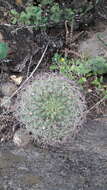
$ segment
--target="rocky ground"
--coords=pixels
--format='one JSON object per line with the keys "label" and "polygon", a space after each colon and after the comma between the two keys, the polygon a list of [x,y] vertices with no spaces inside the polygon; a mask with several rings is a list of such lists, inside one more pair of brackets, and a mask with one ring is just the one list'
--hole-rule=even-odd
{"label": "rocky ground", "polygon": [[25,148],[15,146],[12,142],[0,145],[0,185],[1,183],[0,189],[3,190],[47,190],[106,190],[107,188],[107,126],[107,122],[92,121],[88,121],[85,125],[83,130],[79,135],[77,139],[70,145],[61,149],[56,151],[42,150],[37,147],[30,145]]}

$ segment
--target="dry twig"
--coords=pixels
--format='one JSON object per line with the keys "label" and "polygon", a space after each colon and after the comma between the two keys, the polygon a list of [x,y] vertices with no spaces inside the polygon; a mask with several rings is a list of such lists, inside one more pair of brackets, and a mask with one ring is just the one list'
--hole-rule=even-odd
{"label": "dry twig", "polygon": [[37,48],[33,53],[30,58],[28,66],[27,74],[27,78],[29,76],[30,68],[32,63],[33,57],[37,54],[40,49],[41,48]]}
{"label": "dry twig", "polygon": [[73,34],[74,24],[74,20],[73,20],[70,27],[70,49],[72,46],[73,38]]}
{"label": "dry twig", "polygon": [[66,45],[68,45],[69,41],[69,32],[67,24],[67,21],[65,21],[65,25],[66,37]]}
{"label": "dry twig", "polygon": [[105,96],[101,99],[89,109],[85,112],[88,113],[95,108],[101,103],[105,100]]}
{"label": "dry twig", "polygon": [[76,56],[77,57],[81,58],[82,59],[83,58],[82,55],[77,52],[75,52],[75,51],[70,49],[70,50],[66,48],[64,49],[66,50],[62,50],[62,52],[66,52],[68,54],[66,55],[71,54],[72,54]]}

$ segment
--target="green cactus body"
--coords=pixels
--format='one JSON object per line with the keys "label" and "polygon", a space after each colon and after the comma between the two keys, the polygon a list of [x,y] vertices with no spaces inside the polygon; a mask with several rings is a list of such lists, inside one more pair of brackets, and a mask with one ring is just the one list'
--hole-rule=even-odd
{"label": "green cactus body", "polygon": [[17,109],[16,114],[21,122],[22,122],[26,125],[26,129],[32,133],[37,141],[39,140],[44,143],[51,145],[62,142],[64,138],[70,135],[74,132],[75,126],[81,125],[84,119],[84,111],[86,108],[84,101],[84,99],[81,94],[79,89],[74,83],[59,75],[55,74],[44,74],[44,76],[39,76],[39,79],[36,80],[31,83],[33,84],[28,85],[26,89],[21,93],[20,100]]}

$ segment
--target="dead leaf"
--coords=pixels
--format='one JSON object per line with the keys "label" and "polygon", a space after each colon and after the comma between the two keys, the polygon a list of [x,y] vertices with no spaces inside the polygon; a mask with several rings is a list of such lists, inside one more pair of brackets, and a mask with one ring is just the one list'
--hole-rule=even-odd
{"label": "dead leaf", "polygon": [[23,76],[20,76],[12,75],[11,74],[10,79],[14,81],[16,85],[20,85],[23,79]]}
{"label": "dead leaf", "polygon": [[91,93],[92,91],[92,89],[88,89],[88,93]]}

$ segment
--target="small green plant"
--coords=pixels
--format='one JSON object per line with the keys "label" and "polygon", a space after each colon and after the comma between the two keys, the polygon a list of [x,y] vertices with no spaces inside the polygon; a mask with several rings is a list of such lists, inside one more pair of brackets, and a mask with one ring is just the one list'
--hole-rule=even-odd
{"label": "small green plant", "polygon": [[33,81],[26,89],[21,95],[20,100],[17,107],[16,114],[20,121],[22,122],[26,125],[26,129],[31,132],[34,136],[35,140],[51,145],[55,145],[58,143],[62,143],[67,137],[71,137],[76,132],[77,126],[82,124],[85,118],[84,116],[85,116],[84,112],[86,108],[85,101],[84,103],[84,98],[81,93],[79,89],[75,84],[75,83],[62,76],[55,74],[46,74],[46,73],[42,76],[37,76],[37,80]]}
{"label": "small green plant", "polygon": [[42,14],[42,9],[40,7],[34,6],[28,6],[30,7],[26,7],[25,11],[23,11],[20,13],[19,13],[15,10],[11,10],[11,14],[13,15],[12,19],[12,23],[15,24],[18,22],[24,24],[29,24],[27,25],[33,24],[37,24],[35,25],[41,24],[41,21],[43,21],[43,18],[41,18]]}
{"label": "small green plant", "polygon": [[25,11],[23,11],[20,13],[13,9],[10,11],[11,19],[13,24],[22,23],[22,24],[33,25],[36,27],[50,26],[52,24],[61,23],[59,22],[64,22],[64,20],[69,20],[67,21],[72,22],[72,20],[74,16],[74,10],[70,9],[72,8],[68,8],[62,9],[59,5],[59,3],[55,3],[55,2],[51,0],[52,1],[43,0],[36,6],[30,5],[25,8]]}
{"label": "small green plant", "polygon": [[8,45],[6,43],[2,42],[0,42],[0,59],[3,59],[7,57],[8,53]]}
{"label": "small green plant", "polygon": [[101,75],[107,73],[107,60],[104,58],[100,56],[96,56],[98,57],[93,57],[87,60],[86,65],[86,67],[89,67],[91,73],[95,75]]}
{"label": "small green plant", "polygon": [[71,79],[75,79],[74,75],[72,73],[73,70],[71,61],[68,61],[70,60],[66,57],[62,57],[62,55],[57,53],[56,53],[52,59],[53,64],[50,66],[50,70],[56,70],[54,71],[59,70],[60,73],[65,75],[67,77]]}
{"label": "small green plant", "polygon": [[54,6],[51,7],[50,12],[50,20],[54,22],[55,23],[56,23],[60,22],[62,13],[62,10],[60,8],[58,3],[55,3]]}
{"label": "small green plant", "polygon": [[99,77],[99,79],[96,75],[95,79],[90,83],[92,84],[99,88],[99,89],[103,88],[103,76]]}
{"label": "small green plant", "polygon": [[101,57],[100,56],[96,57],[81,59],[73,60],[69,59],[66,57],[62,57],[60,54],[56,53],[53,58],[52,61],[53,63],[51,67],[50,68],[51,70],[55,70],[57,69],[62,73],[71,78],[77,79],[80,83],[82,83],[86,82],[86,79],[91,76],[98,76],[107,73],[107,60],[105,58]]}

